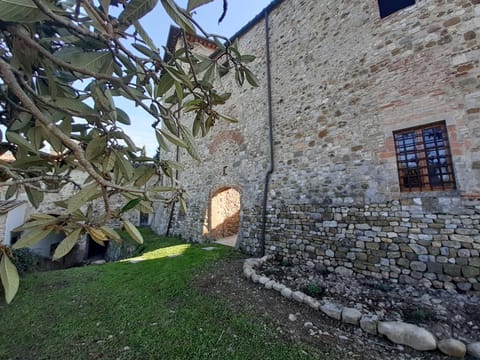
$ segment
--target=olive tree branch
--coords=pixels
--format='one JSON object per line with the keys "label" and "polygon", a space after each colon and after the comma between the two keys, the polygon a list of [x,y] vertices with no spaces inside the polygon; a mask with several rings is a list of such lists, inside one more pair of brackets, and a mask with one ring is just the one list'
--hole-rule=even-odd
{"label": "olive tree branch", "polygon": [[9,64],[2,59],[0,59],[0,74],[7,85],[23,104],[33,115],[45,129],[49,131],[61,141],[63,145],[70,149],[81,167],[99,184],[104,187],[117,189],[123,191],[142,194],[146,197],[146,191],[137,188],[121,186],[110,182],[100,176],[89,161],[85,157],[84,151],[79,144],[66,135],[53,123],[41,111],[22,88],[18,82]]}
{"label": "olive tree branch", "polygon": [[61,189],[48,189],[42,188],[33,184],[33,183],[46,182],[62,182],[66,184],[70,183],[74,185],[75,187],[80,188],[81,186],[76,182],[68,176],[52,175],[42,175],[28,178],[24,178],[20,176],[14,172],[7,166],[0,164],[0,169],[13,179],[9,181],[0,182],[0,187],[15,185],[24,185],[35,189],[43,192],[56,193]]}
{"label": "olive tree branch", "polygon": [[[54,63],[59,66],[70,71],[79,73],[96,79],[105,80],[121,88],[127,95],[131,97],[136,104],[140,106],[154,118],[158,120],[158,115],[153,112],[152,110],[133,94],[129,87],[119,78],[102,73],[98,73],[82,68],[74,66],[56,57],[33,39],[20,32],[16,32],[14,30],[16,36],[20,37],[25,43],[39,51],[41,54]],[[166,111],[169,110],[162,105],[159,105]]]}
{"label": "olive tree branch", "polygon": [[106,38],[99,33],[94,33],[86,28],[79,26],[68,20],[63,17],[56,14],[50,9],[46,6],[45,6],[41,0],[32,0],[37,7],[45,14],[53,20],[66,28],[74,31],[78,34],[95,39],[99,41],[104,42],[108,41],[108,38]]}

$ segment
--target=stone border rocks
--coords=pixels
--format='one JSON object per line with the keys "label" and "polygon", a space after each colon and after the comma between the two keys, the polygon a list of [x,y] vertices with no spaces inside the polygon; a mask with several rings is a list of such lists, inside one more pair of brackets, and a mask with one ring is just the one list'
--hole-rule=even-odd
{"label": "stone border rocks", "polygon": [[271,258],[269,255],[259,258],[251,258],[244,261],[243,268],[243,273],[245,277],[261,285],[267,289],[271,289],[276,291],[286,298],[299,303],[303,303],[315,310],[319,310],[330,317],[348,324],[358,326],[369,335],[383,335],[391,341],[396,344],[408,346],[419,351],[431,351],[437,349],[444,354],[454,358],[463,358],[467,353],[474,358],[480,359],[480,342],[476,342],[466,345],[461,341],[452,338],[439,340],[428,330],[419,326],[400,321],[380,321],[377,315],[369,313],[362,313],[358,309],[346,307],[329,301],[319,300],[313,298],[300,291],[294,291],[286,286],[267,277],[258,275],[255,269]]}

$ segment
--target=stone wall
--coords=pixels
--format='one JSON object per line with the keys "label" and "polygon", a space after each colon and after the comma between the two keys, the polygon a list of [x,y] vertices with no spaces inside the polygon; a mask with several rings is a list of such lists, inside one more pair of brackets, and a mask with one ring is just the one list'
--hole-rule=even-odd
{"label": "stone wall", "polygon": [[[270,47],[271,53],[274,170],[269,187],[268,197],[266,251],[298,261],[322,263],[332,270],[338,267],[405,282],[421,279],[428,285],[451,287],[454,283],[463,288],[476,287],[479,238],[478,218],[480,211],[475,199],[480,198],[480,0],[418,0],[414,5],[380,20],[377,1],[317,0],[284,0],[269,10]],[[232,98],[221,110],[241,120],[237,125],[218,124],[199,145],[203,163],[192,162],[182,151],[180,160],[188,165],[180,177],[190,195],[188,214],[174,214],[173,233],[201,242],[203,221],[210,194],[218,188],[234,186],[242,191],[240,247],[248,253],[260,253],[261,214],[265,175],[269,166],[268,119],[265,47],[265,20],[260,18],[242,32],[239,41],[242,52],[258,55],[252,66],[259,79],[260,88],[235,88],[232,73],[218,80],[218,87],[232,91]],[[445,120],[448,132],[457,187],[454,191],[405,193],[400,191],[393,136],[394,131]]]}
{"label": "stone wall", "polygon": [[287,205],[271,209],[268,221],[269,237],[267,252],[276,255],[281,260],[289,261],[297,264],[301,262],[321,270],[335,271],[347,275],[355,272],[381,279],[389,279],[395,282],[411,284],[421,283],[428,287],[468,290],[472,289],[480,290],[480,201],[466,199],[462,201],[446,197],[437,198],[415,198],[378,204],[345,207],[323,206],[317,204],[301,205]]}
{"label": "stone wall", "polygon": [[[236,125],[219,121],[206,137],[198,140],[198,150],[202,158],[201,164],[193,159],[184,151],[180,149],[180,162],[185,165],[185,170],[180,173],[180,180],[188,194],[187,202],[188,206],[187,214],[182,213],[178,206],[174,207],[172,225],[169,233],[193,241],[204,241],[205,217],[207,213],[211,197],[220,189],[235,188],[241,193],[241,202],[240,223],[246,210],[258,207],[261,201],[263,186],[261,182],[267,167],[268,145],[265,140],[268,134],[267,117],[266,91],[264,86],[253,88],[247,85],[239,90],[231,73],[217,80],[219,91],[231,92],[237,102],[229,102],[220,110],[240,120]],[[248,53],[254,53],[258,58],[251,66],[264,84],[265,77],[265,42],[260,40],[264,37],[263,24],[255,24],[242,39],[242,46],[248,46]],[[172,209],[158,204],[151,227],[160,234],[166,234]],[[175,152],[161,155],[164,157],[175,158]],[[242,232],[249,229],[241,226],[239,230],[239,237],[242,238]],[[186,124],[191,120],[184,118]]]}

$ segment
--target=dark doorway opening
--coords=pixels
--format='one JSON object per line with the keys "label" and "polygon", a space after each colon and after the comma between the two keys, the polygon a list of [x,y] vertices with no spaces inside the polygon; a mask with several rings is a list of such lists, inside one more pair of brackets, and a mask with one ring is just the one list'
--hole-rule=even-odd
{"label": "dark doorway opening", "polygon": [[90,260],[97,260],[104,259],[106,254],[107,249],[107,245],[103,246],[94,241],[91,237],[92,236],[88,236],[88,253],[87,258]]}

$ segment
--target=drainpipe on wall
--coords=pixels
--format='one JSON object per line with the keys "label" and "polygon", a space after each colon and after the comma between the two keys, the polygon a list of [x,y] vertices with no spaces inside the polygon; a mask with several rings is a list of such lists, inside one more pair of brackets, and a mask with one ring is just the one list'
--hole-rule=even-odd
{"label": "drainpipe on wall", "polygon": [[[165,236],[169,236],[172,225],[176,202],[173,202],[172,205],[169,217],[169,219]],[[176,146],[176,162],[179,163],[180,159],[180,152],[179,146]],[[176,168],[175,173],[175,184],[178,184],[179,176],[179,172]],[[177,132],[177,137],[180,137],[180,130],[178,127]]]}
{"label": "drainpipe on wall", "polygon": [[[168,237],[170,235],[170,231],[172,226],[173,219],[175,208],[175,202],[173,202],[171,206],[171,211],[170,211],[168,223],[167,228],[165,235],[166,236]],[[176,161],[178,164],[179,160],[179,148],[177,145],[176,150]],[[178,170],[175,170],[175,175],[176,183],[178,183],[178,176],[179,178]]]}
{"label": "drainpipe on wall", "polygon": [[270,52],[269,25],[269,16],[267,8],[264,13],[265,19],[265,40],[266,62],[267,92],[268,121],[269,135],[269,166],[265,177],[263,197],[262,212],[261,234],[260,241],[260,255],[264,257],[265,251],[265,239],[266,233],[267,211],[268,196],[270,180],[274,170],[274,160],[273,137],[273,123],[272,100],[272,86],[271,75]]}

